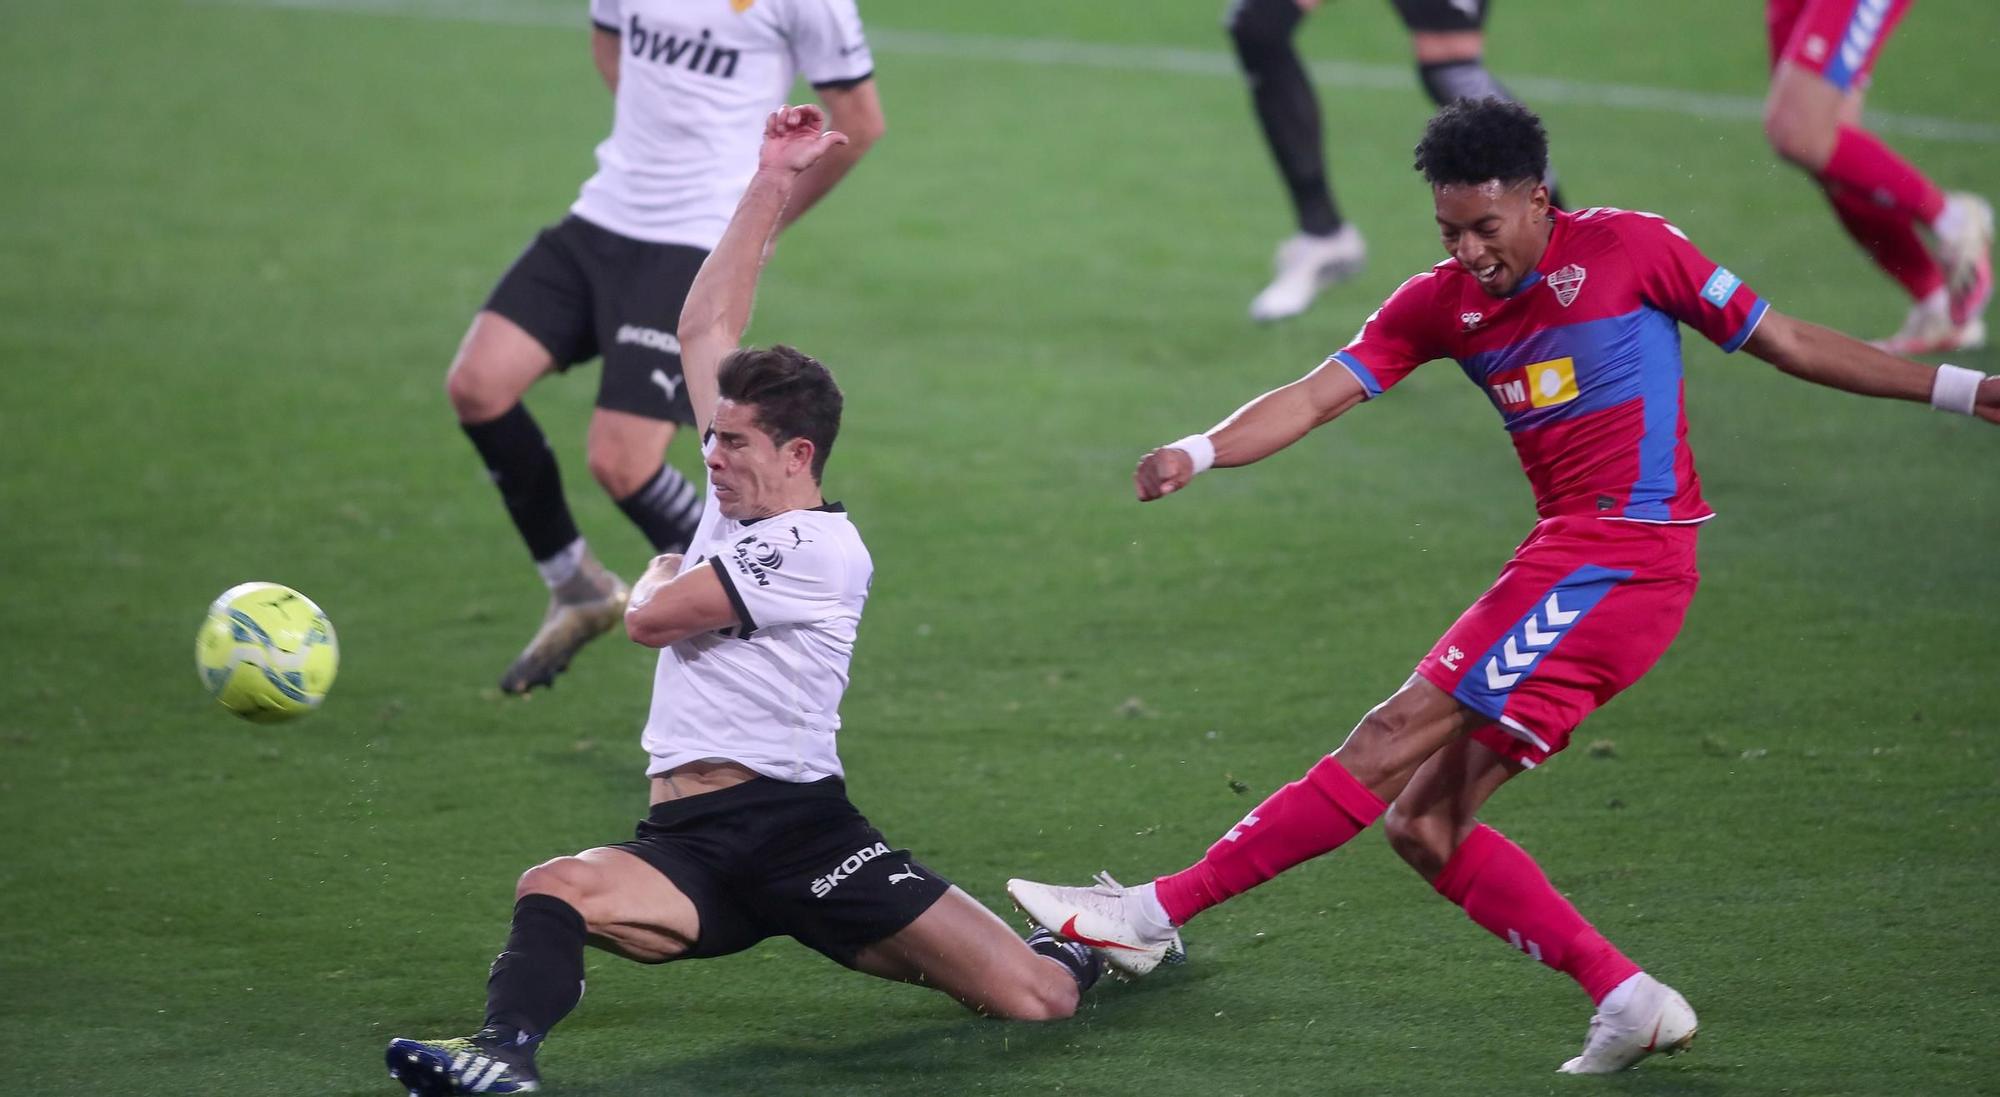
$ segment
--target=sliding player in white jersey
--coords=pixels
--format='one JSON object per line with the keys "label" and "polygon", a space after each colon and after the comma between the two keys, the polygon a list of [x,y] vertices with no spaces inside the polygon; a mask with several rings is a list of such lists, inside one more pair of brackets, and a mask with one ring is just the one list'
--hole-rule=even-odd
{"label": "sliding player in white jersey", "polygon": [[702,513],[698,491],[663,459],[678,424],[693,423],[674,327],[691,279],[720,235],[756,164],[761,123],[802,77],[812,84],[838,128],[851,137],[801,180],[781,228],[822,198],[884,131],[872,60],[853,0],[590,0],[593,56],[616,101],[612,134],[597,147],[598,168],[563,221],[541,232],[500,281],[466,333],[445,383],[460,424],[481,457],[552,596],[540,629],[499,681],[509,694],[549,685],[585,643],[616,625],[627,598],[626,586],[593,558],[567,507],[555,457],[522,399],[534,381],[596,357],[604,359],[587,444],[590,473],[660,553],[682,550]]}
{"label": "sliding player in white jersey", "polygon": [[522,874],[508,942],[490,970],[484,1027],[471,1038],[391,1041],[386,1055],[391,1074],[416,1095],[527,1092],[539,1086],[536,1052],[547,1032],[581,999],[586,942],[646,964],[726,955],[773,936],[790,936],[855,971],[936,988],[988,1016],[1022,1020],[1067,1018],[1101,969],[1090,949],[1040,930],[1023,943],[1001,919],[878,832],[846,798],[835,738],[856,630],[873,573],[868,551],[848,516],[822,496],[820,478],[841,420],[842,395],[821,363],[790,347],[738,349],[766,249],[806,171],[845,138],[822,130],[818,108],[797,106],[771,115],[758,167],[727,230],[694,281],[678,328],[695,425],[702,431],[711,491],[689,553],[658,556],[634,588],[625,623],[633,640],[661,649],[651,712],[645,730],[651,807],[634,840],[551,860]]}

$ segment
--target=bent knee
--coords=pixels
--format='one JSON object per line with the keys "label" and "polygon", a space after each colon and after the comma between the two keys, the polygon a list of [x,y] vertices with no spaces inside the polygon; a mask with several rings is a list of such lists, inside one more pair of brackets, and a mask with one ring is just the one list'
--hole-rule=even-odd
{"label": "bent knee", "polygon": [[1290,50],[1292,37],[1301,16],[1296,6],[1296,0],[1240,0],[1232,9],[1226,24],[1226,30],[1244,60],[1267,57],[1277,52]]}
{"label": "bent knee", "polygon": [[1393,850],[1407,863],[1427,880],[1435,880],[1449,860],[1455,845],[1455,825],[1448,819],[1433,815],[1414,815],[1398,810],[1393,804],[1383,819],[1384,833]]}
{"label": "bent knee", "polygon": [[592,439],[587,446],[587,465],[592,476],[614,500],[625,500],[645,487],[662,463],[662,456],[632,446]]}
{"label": "bent knee", "polygon": [[523,873],[517,883],[516,900],[534,894],[540,894],[563,900],[579,910],[597,888],[599,872],[588,862],[578,857],[567,856],[553,859],[531,868]]}
{"label": "bent knee", "polygon": [[1811,172],[1821,171],[1830,158],[1837,135],[1837,127],[1828,121],[1809,117],[1781,103],[1773,103],[1767,106],[1763,122],[1764,133],[1773,150],[1784,159]]}
{"label": "bent knee", "polygon": [[1073,981],[1066,975],[1061,975],[1066,987],[1056,985],[1025,987],[1001,996],[990,1002],[984,1012],[998,1019],[1022,1022],[1040,1022],[1066,1019],[1074,1015],[1079,1003],[1080,995]]}
{"label": "bent knee", "polygon": [[448,398],[460,422],[471,424],[487,422],[500,416],[520,400],[520,394],[489,380],[472,360],[463,355],[454,360],[446,375],[444,387]]}

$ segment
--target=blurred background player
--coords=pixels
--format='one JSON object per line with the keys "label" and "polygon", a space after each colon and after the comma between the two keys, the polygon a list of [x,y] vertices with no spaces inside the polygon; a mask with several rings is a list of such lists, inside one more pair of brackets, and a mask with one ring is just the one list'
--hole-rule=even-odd
{"label": "blurred background player", "polygon": [[698,491],[663,459],[677,425],[692,422],[674,328],[690,281],[719,236],[754,169],[762,120],[787,98],[796,78],[809,80],[849,143],[833,151],[801,183],[784,217],[789,224],[825,195],[884,131],[870,54],[853,0],[590,0],[592,58],[615,97],[613,132],[596,150],[598,168],[563,221],[541,232],[509,269],[475,317],[451,365],[445,386],[462,427],[480,455],[552,596],[540,628],[500,680],[501,689],[515,694],[551,684],[582,645],[615,625],[625,605],[627,586],[592,556],[567,507],[555,456],[521,398],[540,377],[601,355],[603,364],[586,446],[589,471],[658,552],[679,551],[692,536],[701,511]]}
{"label": "blurred background player", "polygon": [[936,988],[986,1015],[1025,1021],[1068,1017],[1100,971],[1092,950],[1039,931],[1025,943],[994,913],[886,840],[848,800],[835,741],[856,631],[873,574],[869,552],[844,509],[823,499],[819,480],[839,430],[843,397],[825,366],[790,347],[739,350],[764,256],[790,202],[806,194],[802,175],[845,138],[823,130],[817,107],[780,108],[767,122],[762,152],[735,217],[694,281],[679,328],[694,425],[702,435],[711,491],[689,553],[659,555],[634,588],[626,623],[633,640],[661,649],[643,746],[649,753],[650,810],[633,841],[557,858],[522,874],[507,945],[490,969],[485,1026],[471,1038],[393,1040],[385,1054],[391,1074],[414,1094],[517,1093],[539,1088],[536,1054],[545,1035],[581,1000],[586,941],[646,964],[728,955],[772,936],[790,936],[855,971]]}
{"label": "blurred background player", "polygon": [[[1915,301],[1900,332],[1878,342],[1886,350],[1905,355],[1946,353],[1985,345],[1984,311],[1994,290],[1991,263],[1993,213],[1989,203],[1975,195],[1945,192],[1861,124],[1863,100],[1878,53],[1910,6],[1910,0],[1767,0],[1768,41],[1773,69],[1764,127],[1774,150],[1816,179],[1845,229],[1884,272],[1902,286]],[[1918,234],[1919,227],[1930,232],[1935,247],[1928,247]]]}
{"label": "blurred background player", "polygon": [[1535,494],[1539,520],[1490,589],[1447,630],[1399,690],[1365,715],[1339,748],[1257,806],[1189,868],[1138,887],[1062,887],[1012,880],[1008,891],[1035,920],[1135,974],[1178,941],[1177,928],[1200,912],[1352,839],[1380,818],[1394,850],[1475,922],[1543,964],[1570,975],[1596,1004],[1583,1051],[1560,1067],[1564,1073],[1607,1073],[1692,1042],[1698,1019],[1683,997],[1633,963],[1575,910],[1524,851],[1475,816],[1508,780],[1562,751],[1584,718],[1644,675],[1675,638],[1697,585],[1696,532],[1710,516],[1687,443],[1679,325],[1685,323],[1729,353],[1741,348],[1798,378],[1853,393],[1918,401],[2000,423],[2000,377],[1907,361],[1828,329],[1783,316],[1657,215],[1608,209],[1554,211],[1544,184],[1547,142],[1538,118],[1517,104],[1487,98],[1451,104],[1433,118],[1416,150],[1449,259],[1405,281],[1344,348],[1300,380],[1256,398],[1216,427],[1148,453],[1134,475],[1142,502],[1178,491],[1206,468],[1242,466],[1264,459],[1396,384],[1426,360],[1453,358],[1498,409]]}
{"label": "blurred background player", "polygon": [[[1357,229],[1342,218],[1332,193],[1322,143],[1322,129],[1318,101],[1293,39],[1306,13],[1319,7],[1322,0],[1234,0],[1225,21],[1250,88],[1255,112],[1291,200],[1300,231],[1279,244],[1274,260],[1275,278],[1251,301],[1250,314],[1256,321],[1275,321],[1302,313],[1321,290],[1358,273],[1366,262],[1365,242]],[[1421,84],[1439,107],[1461,98],[1514,98],[1483,65],[1483,26],[1491,0],[1392,0],[1410,33]],[[1547,180],[1554,197],[1554,176]]]}

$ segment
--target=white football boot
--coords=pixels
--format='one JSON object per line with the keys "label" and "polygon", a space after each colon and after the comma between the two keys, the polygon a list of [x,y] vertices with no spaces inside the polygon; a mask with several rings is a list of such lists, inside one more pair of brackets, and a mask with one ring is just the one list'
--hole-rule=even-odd
{"label": "white football boot", "polygon": [[1258,322],[1271,322],[1292,317],[1306,310],[1321,290],[1358,274],[1366,264],[1366,242],[1352,224],[1345,224],[1332,235],[1297,234],[1283,241],[1277,249],[1274,260],[1275,277],[1253,300],[1249,309],[1251,318]]}
{"label": "white football boot", "polygon": [[1901,329],[1891,336],[1871,341],[1871,345],[1896,355],[1908,357],[1944,354],[1981,348],[1985,345],[1987,333],[1984,319],[1975,313],[1960,323],[1952,316],[1954,301],[1940,293],[1936,298],[1919,302],[1912,306]]}
{"label": "white football boot", "polygon": [[538,687],[550,687],[584,645],[621,624],[629,596],[629,587],[620,579],[587,554],[574,575],[554,588],[539,630],[499,680],[500,689],[506,693],[523,695]]}
{"label": "white football boot", "polygon": [[1689,1048],[1697,1033],[1697,1016],[1681,994],[1642,971],[1626,980],[1609,994],[1591,1019],[1583,1052],[1561,1065],[1560,1074],[1606,1074],[1624,1070],[1650,1054],[1674,1055]]}
{"label": "white football boot", "polygon": [[1006,889],[1016,905],[1041,926],[1066,939],[1091,947],[1123,977],[1131,978],[1146,975],[1162,963],[1177,964],[1185,961],[1185,948],[1177,931],[1168,928],[1164,937],[1147,929],[1147,921],[1138,917],[1138,898],[1101,871],[1091,887],[1054,886],[1020,879],[1010,879]]}
{"label": "white football boot", "polygon": [[1983,269],[1990,294],[1991,256],[1994,240],[1994,213],[1990,204],[1978,195],[1962,192],[1952,192],[1945,195],[1945,211],[1933,226],[1938,261],[1945,271],[1948,285],[1956,296],[1974,289]]}

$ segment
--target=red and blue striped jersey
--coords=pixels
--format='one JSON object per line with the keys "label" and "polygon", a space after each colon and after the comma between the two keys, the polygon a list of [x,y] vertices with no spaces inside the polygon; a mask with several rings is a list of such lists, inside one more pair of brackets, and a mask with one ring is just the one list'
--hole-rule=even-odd
{"label": "red and blue striped jersey", "polygon": [[1407,280],[1366,322],[1348,346],[1331,357],[1358,378],[1373,399],[1428,360],[1450,357],[1489,397],[1500,414],[1531,484],[1541,517],[1578,514],[1654,523],[1692,523],[1710,518],[1687,442],[1679,323],[1686,323],[1729,353],[1744,345],[1769,306],[1727,269],[1706,258],[1679,230],[1657,215],[1597,207],[1572,214],[1554,211],[1551,237],[1539,266],[1506,298],[1491,297],[1455,258]]}

